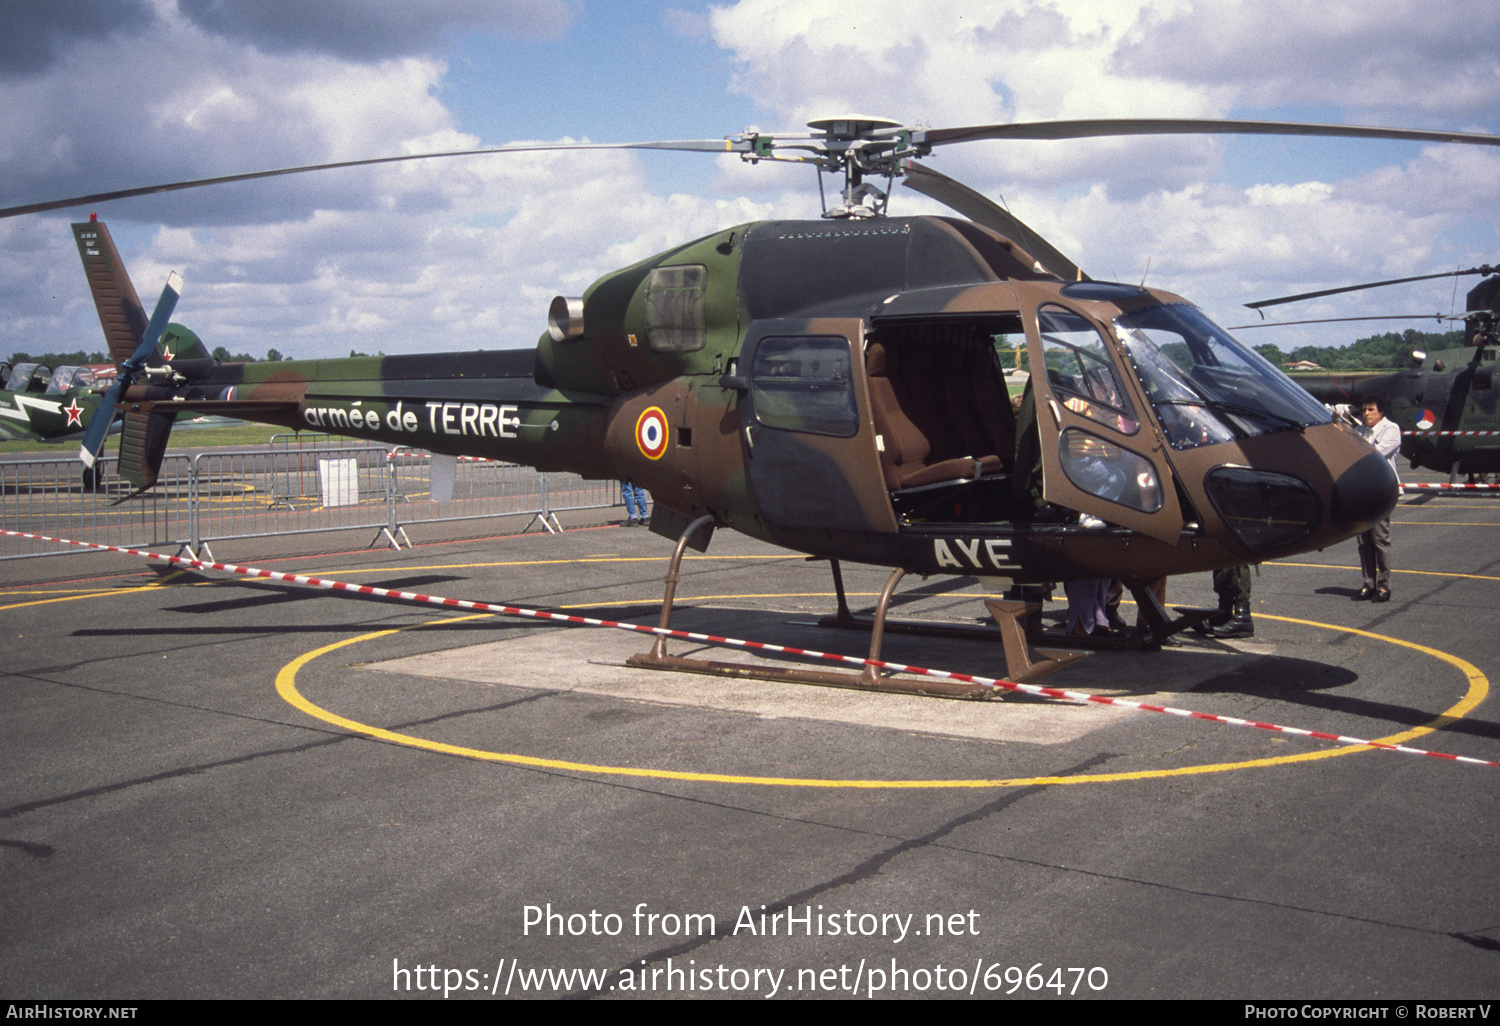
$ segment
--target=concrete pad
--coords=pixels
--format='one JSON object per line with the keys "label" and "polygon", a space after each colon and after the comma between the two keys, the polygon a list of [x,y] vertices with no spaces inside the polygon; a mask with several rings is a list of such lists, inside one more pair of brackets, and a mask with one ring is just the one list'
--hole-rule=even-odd
{"label": "concrete pad", "polygon": [[[574,629],[561,646],[557,635],[545,633],[368,664],[368,669],[489,685],[591,694],[648,703],[745,713],[767,719],[803,719],[976,740],[1053,745],[1075,741],[1127,713],[1101,705],[1005,694],[992,701],[955,700],[627,667],[623,662],[629,655],[649,649],[651,639],[606,629]],[[1214,672],[1209,666],[1233,651],[1218,646],[1213,649],[1159,653],[1142,665],[1135,653],[1096,653],[1079,665],[1045,679],[1046,686],[1120,696],[1128,692],[1131,700],[1160,704]],[[674,656],[723,660],[774,667],[789,663],[743,651],[675,642],[668,650]],[[1160,687],[1163,675],[1182,684],[1172,691],[1141,691],[1146,687]],[[1251,642],[1244,649],[1270,654],[1275,645]],[[1160,658],[1173,662],[1173,674],[1161,674]],[[818,669],[839,669],[838,664],[819,661]]]}

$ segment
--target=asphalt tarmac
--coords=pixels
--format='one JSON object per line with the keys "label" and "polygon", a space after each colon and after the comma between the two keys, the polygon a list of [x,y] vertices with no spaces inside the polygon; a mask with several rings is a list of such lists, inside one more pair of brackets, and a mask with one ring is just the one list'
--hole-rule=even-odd
{"label": "asphalt tarmac", "polygon": [[[119,554],[0,562],[4,704],[0,741],[0,997],[19,999],[657,997],[970,996],[1023,998],[1490,999],[1500,995],[1499,770],[1179,717],[1015,695],[982,704],[642,671],[620,665],[650,638],[615,630],[558,626],[165,567]],[[1262,567],[1254,582],[1255,638],[1227,643],[1193,637],[1158,652],[1099,652],[1045,680],[1049,685],[1500,761],[1500,731],[1491,681],[1500,673],[1500,499],[1421,497],[1396,509],[1394,602],[1360,604],[1354,544]],[[290,555],[266,542],[215,548],[217,559],[369,585],[655,624],[670,545],[646,530],[597,526],[382,550]],[[684,566],[673,627],[863,655],[867,636],[804,625],[833,606],[827,567],[722,531]],[[937,578],[904,582],[897,615],[974,623],[994,583]],[[889,636],[887,659],[1000,677],[998,643]],[[1171,580],[1169,603],[1214,604],[1206,576]],[[855,602],[872,605],[886,573],[847,567]]]}

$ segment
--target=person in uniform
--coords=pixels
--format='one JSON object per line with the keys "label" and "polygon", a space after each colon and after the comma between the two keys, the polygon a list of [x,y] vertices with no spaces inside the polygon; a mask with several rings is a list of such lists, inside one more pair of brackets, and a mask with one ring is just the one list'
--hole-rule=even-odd
{"label": "person in uniform", "polygon": [[1251,580],[1250,569],[1248,565],[1213,571],[1213,587],[1219,599],[1220,613],[1208,621],[1209,629],[1204,632],[1215,638],[1240,638],[1254,636],[1254,628],[1250,610]]}

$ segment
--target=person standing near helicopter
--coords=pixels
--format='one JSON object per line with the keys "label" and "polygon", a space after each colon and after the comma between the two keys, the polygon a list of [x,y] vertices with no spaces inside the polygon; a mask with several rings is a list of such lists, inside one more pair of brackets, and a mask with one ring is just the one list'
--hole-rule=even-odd
{"label": "person standing near helicopter", "polygon": [[[1363,578],[1362,587],[1355,601],[1388,602],[1391,597],[1389,579],[1391,546],[1388,516],[1357,537]],[[1388,461],[1394,475],[1397,471],[1396,458],[1401,446],[1401,429],[1386,417],[1388,403],[1384,396],[1372,395],[1363,400],[1360,413],[1362,424],[1358,432]]]}

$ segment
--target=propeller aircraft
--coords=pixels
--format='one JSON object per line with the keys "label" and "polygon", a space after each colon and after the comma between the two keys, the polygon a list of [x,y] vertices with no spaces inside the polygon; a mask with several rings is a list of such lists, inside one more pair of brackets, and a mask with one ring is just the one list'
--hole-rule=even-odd
{"label": "propeller aircraft", "polygon": [[[915,160],[941,145],[980,139],[1055,139],[1188,132],[1357,136],[1498,145],[1500,136],[1265,122],[1100,120],[920,130],[877,118],[847,117],[811,122],[812,133],[671,142],[502,147],[480,153],[572,148],[639,148],[739,153],[745,160],[795,160],[844,176],[841,200],[821,220],[756,222],[727,228],[601,277],[580,297],[556,297],[536,349],[183,367],[158,378],[131,371],[122,357],[146,349],[144,334],[112,349],[123,364],[118,396],[127,415],[121,470],[139,488],[151,485],[176,412],[211,413],[576,473],[589,478],[628,478],[653,493],[652,530],[677,540],[661,621],[669,617],[677,561],[688,543],[703,549],[718,526],[832,562],[846,623],[839,560],[893,568],[874,620],[874,659],[890,598],[903,572],[1006,578],[1022,583],[1118,577],[1134,592],[1154,643],[1213,612],[1167,613],[1149,584],[1168,575],[1204,572],[1323,548],[1356,535],[1387,515],[1399,493],[1388,464],[1290,379],[1178,295],[1142,286],[1094,280],[1023,223],[987,198]],[[1067,660],[1030,651],[1017,625],[1025,605],[994,603],[1012,680],[1039,676]],[[1032,399],[1013,414],[995,352],[1001,338],[1025,338]],[[305,167],[162,185],[0,210],[2,216],[319,168]],[[888,216],[889,189],[896,178],[965,216]],[[108,234],[92,221],[74,226],[91,283],[124,276],[112,246],[85,246],[86,233]],[[659,641],[647,663],[670,666]],[[881,686],[870,670],[854,686]]]}
{"label": "propeller aircraft", "polygon": [[4,387],[0,391],[0,440],[53,441],[82,434],[101,404],[102,388],[88,367],[60,366],[55,371],[39,363],[27,362],[14,365],[0,364],[0,380]]}

